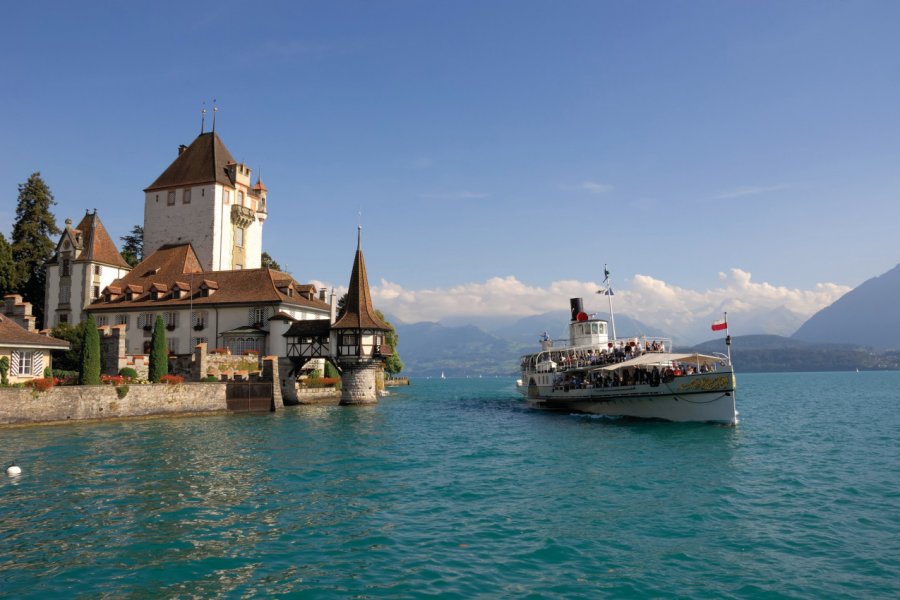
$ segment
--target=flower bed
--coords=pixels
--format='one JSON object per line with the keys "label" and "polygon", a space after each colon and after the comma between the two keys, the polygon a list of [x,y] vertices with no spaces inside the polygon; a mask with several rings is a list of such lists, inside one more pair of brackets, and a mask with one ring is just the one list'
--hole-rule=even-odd
{"label": "flower bed", "polygon": [[176,385],[184,383],[184,377],[178,375],[168,374],[160,377],[160,383],[166,383],[170,385]]}
{"label": "flower bed", "polygon": [[126,379],[123,375],[101,375],[100,379],[102,384],[107,384],[117,386],[124,384]]}

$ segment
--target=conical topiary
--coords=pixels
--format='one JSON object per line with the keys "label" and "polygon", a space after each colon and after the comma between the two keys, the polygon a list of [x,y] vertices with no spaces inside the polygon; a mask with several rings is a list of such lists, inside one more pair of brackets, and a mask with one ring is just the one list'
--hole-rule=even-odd
{"label": "conical topiary", "polygon": [[148,377],[150,382],[155,383],[159,383],[161,378],[168,373],[168,348],[165,331],[165,325],[161,315],[157,315],[151,339],[151,350],[149,362],[149,372]]}
{"label": "conical topiary", "polygon": [[81,385],[100,385],[100,380],[101,366],[99,333],[93,315],[89,315],[85,323],[83,343],[82,344],[82,355],[80,381]]}

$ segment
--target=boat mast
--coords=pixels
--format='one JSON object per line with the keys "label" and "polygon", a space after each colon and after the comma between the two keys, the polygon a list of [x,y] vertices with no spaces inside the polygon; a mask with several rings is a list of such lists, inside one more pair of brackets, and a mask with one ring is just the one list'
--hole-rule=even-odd
{"label": "boat mast", "polygon": [[614,293],[611,286],[610,275],[606,264],[604,264],[604,278],[603,282],[605,289],[601,292],[607,296],[608,300],[611,328],[613,341],[617,341],[614,316],[612,305],[612,297]]}

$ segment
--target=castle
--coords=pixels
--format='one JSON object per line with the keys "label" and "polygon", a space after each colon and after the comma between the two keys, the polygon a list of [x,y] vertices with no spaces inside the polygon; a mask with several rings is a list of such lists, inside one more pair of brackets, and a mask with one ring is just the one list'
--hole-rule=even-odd
{"label": "castle", "polygon": [[63,323],[78,323],[92,313],[98,326],[117,330],[117,335],[124,335],[126,352],[132,356],[148,352],[151,333],[157,315],[164,317],[170,354],[190,354],[198,343],[206,343],[209,348],[227,348],[234,354],[253,353],[286,356],[285,333],[293,322],[303,320],[334,320],[334,293],[329,299],[312,285],[299,283],[289,274],[261,266],[263,226],[267,216],[267,189],[259,178],[252,184],[252,171],[244,164],[236,162],[216,132],[203,132],[189,145],[179,145],[177,158],[144,190],[144,259],[132,269],[123,260],[96,212],[86,214],[76,227],[69,218],[48,266],[44,316],[48,327]]}

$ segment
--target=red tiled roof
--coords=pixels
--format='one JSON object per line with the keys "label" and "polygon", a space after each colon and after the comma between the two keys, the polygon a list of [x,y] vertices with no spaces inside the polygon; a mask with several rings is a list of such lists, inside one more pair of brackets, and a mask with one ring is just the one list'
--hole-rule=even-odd
{"label": "red tiled roof", "polygon": [[361,248],[361,227],[358,239],[358,246],[352,271],[344,313],[334,324],[331,328],[338,329],[375,329],[387,330],[391,328],[376,315],[372,304],[363,254]]}
{"label": "red tiled roof", "polygon": [[231,178],[227,165],[236,162],[217,134],[213,132],[207,132],[199,135],[144,192],[157,189],[214,183],[233,186],[235,182]]}
{"label": "red tiled roof", "polygon": [[[123,278],[115,281],[113,285],[128,287],[137,292],[150,288],[154,284],[158,290],[168,282],[174,283],[189,279],[184,289],[190,292],[183,298],[168,297],[158,300],[151,299],[151,295],[142,293],[132,301],[122,298],[106,300],[101,298],[89,305],[88,310],[153,308],[193,304],[194,306],[232,304],[282,303],[328,311],[331,307],[326,303],[295,295],[290,297],[280,292],[274,282],[278,280],[289,279],[290,275],[267,268],[226,271],[215,271],[203,272],[190,244],[165,246],[148,257]],[[218,290],[208,297],[200,295],[201,286]]]}
{"label": "red tiled roof", "polygon": [[70,346],[69,342],[48,336],[28,331],[7,316],[0,315],[0,345],[9,346],[25,345],[34,347],[49,348],[68,349]]}
{"label": "red tiled roof", "polygon": [[96,213],[86,214],[74,230],[67,227],[67,232],[72,238],[76,237],[71,232],[78,232],[82,235],[80,240],[83,250],[75,262],[98,262],[122,268],[129,269],[130,267],[124,260]]}

